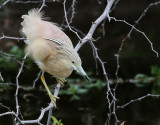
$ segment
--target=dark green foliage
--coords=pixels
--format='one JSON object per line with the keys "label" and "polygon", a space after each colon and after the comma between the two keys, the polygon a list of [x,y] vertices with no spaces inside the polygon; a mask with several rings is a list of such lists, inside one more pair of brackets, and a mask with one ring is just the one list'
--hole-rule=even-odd
{"label": "dark green foliage", "polygon": [[69,95],[71,96],[70,100],[72,101],[75,100],[79,100],[81,99],[80,96],[81,95],[87,94],[90,90],[95,89],[97,89],[99,91],[106,86],[106,83],[101,81],[101,80],[95,78],[91,78],[90,76],[90,78],[93,83],[89,83],[86,81],[82,81],[82,79],[81,78],[73,79],[67,79],[67,81],[69,85],[70,86],[66,89],[63,89],[58,93],[62,95],[64,94]]}
{"label": "dark green foliage", "polygon": [[[18,47],[19,46],[15,46],[9,51],[9,55],[3,54],[3,52],[1,57],[0,55],[0,69],[6,72],[14,72],[18,70],[21,64],[21,62],[25,54],[24,51],[25,50]],[[26,67],[31,67],[33,62],[32,61],[30,58],[27,58],[25,62],[25,64],[28,66]]]}
{"label": "dark green foliage", "polygon": [[0,0],[0,4],[4,3],[5,2],[7,1],[5,0]]}
{"label": "dark green foliage", "polygon": [[148,85],[151,85],[152,83],[152,94],[160,94],[160,66],[156,65],[152,65],[154,66],[151,66],[151,76],[148,76],[144,74],[138,74],[133,78],[135,79],[131,79],[129,82],[133,83],[138,87],[144,87]]}
{"label": "dark green foliage", "polygon": [[156,65],[155,65],[151,67],[151,74],[154,75],[155,79],[153,85],[152,93],[155,94],[160,94],[160,67]]}
{"label": "dark green foliage", "polygon": [[155,78],[154,77],[150,77],[144,74],[139,74],[141,73],[137,74],[136,75],[133,80],[132,78],[129,82],[134,83],[136,83],[134,84],[138,87],[145,87],[145,86],[150,84]]}

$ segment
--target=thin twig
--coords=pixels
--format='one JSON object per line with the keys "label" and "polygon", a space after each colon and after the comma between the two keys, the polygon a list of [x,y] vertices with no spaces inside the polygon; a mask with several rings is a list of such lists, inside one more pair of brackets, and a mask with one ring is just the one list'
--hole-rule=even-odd
{"label": "thin twig", "polygon": [[157,2],[156,2],[149,4],[149,5],[143,12],[135,22],[135,23],[132,27],[127,35],[123,40],[124,41],[128,38],[130,38],[131,34],[134,29],[134,28],[140,21],[145,15],[152,6],[156,6],[160,4],[160,1]]}
{"label": "thin twig", "polygon": [[42,72],[40,69],[39,73],[38,73],[36,78],[33,82],[33,88],[35,88],[36,83],[39,79]]}
{"label": "thin twig", "polygon": [[[43,1],[41,0],[33,1],[35,0],[31,1],[27,1],[15,0],[9,0],[13,3],[22,4],[29,4],[33,3],[34,4],[41,3]],[[53,2],[53,0],[47,0],[44,2]]]}
{"label": "thin twig", "polygon": [[45,4],[45,0],[43,0],[42,4],[39,10],[38,9],[38,14],[46,5]]}
{"label": "thin twig", "polygon": [[[157,58],[159,56],[157,51],[153,48],[153,44],[150,40],[145,33],[138,29],[133,25],[124,20],[119,20],[114,17],[111,17],[112,20],[113,18],[113,20],[118,22],[122,22],[128,25],[129,26],[130,26],[136,31],[143,35],[149,43],[152,51],[156,54]],[[124,40],[123,39],[123,41],[124,41]]]}
{"label": "thin twig", "polygon": [[[15,58],[15,55],[9,54],[2,51],[0,51],[0,55],[5,58],[8,59],[14,60],[15,61],[19,64],[21,65],[21,62]],[[26,65],[25,67],[27,67]]]}
{"label": "thin twig", "polygon": [[10,0],[6,0],[3,4],[0,5],[0,9],[4,6],[9,2],[10,2]]}
{"label": "thin twig", "polygon": [[115,11],[115,9],[118,4],[120,0],[116,0],[111,10],[110,9],[110,14],[114,9]]}
{"label": "thin twig", "polygon": [[0,71],[0,79],[3,83],[4,81],[4,80]]}
{"label": "thin twig", "polygon": [[15,112],[11,111],[13,112],[8,112],[2,113],[1,112],[0,117],[3,116],[9,115],[14,116],[21,124],[25,124],[21,122],[21,121]]}
{"label": "thin twig", "polygon": [[19,106],[20,108],[18,100],[19,84],[19,78],[22,72],[24,65],[25,59],[27,58],[27,54],[26,53],[22,61],[21,66],[18,73],[16,77],[16,86],[17,86],[15,95],[16,107],[16,111],[17,109],[16,114],[18,118],[19,112]]}
{"label": "thin twig", "polygon": [[119,106],[117,106],[118,109],[122,109],[134,102],[140,101],[148,97],[160,97],[160,95],[148,94],[147,95],[140,97],[136,99],[132,100],[128,102],[123,105]]}
{"label": "thin twig", "polygon": [[1,38],[0,36],[0,40],[2,39],[6,39],[19,40],[17,41],[22,40],[26,40],[26,38],[22,38],[16,37],[5,36],[3,33]]}
{"label": "thin twig", "polygon": [[72,0],[71,8],[72,12],[71,13],[71,17],[69,23],[70,24],[71,24],[75,16],[75,12],[76,14],[75,9],[76,0]]}
{"label": "thin twig", "polygon": [[81,38],[77,32],[72,29],[68,21],[66,9],[66,0],[64,0],[63,4],[64,10],[65,20],[70,31],[71,31],[76,34],[76,35],[79,39],[80,41],[81,39]]}

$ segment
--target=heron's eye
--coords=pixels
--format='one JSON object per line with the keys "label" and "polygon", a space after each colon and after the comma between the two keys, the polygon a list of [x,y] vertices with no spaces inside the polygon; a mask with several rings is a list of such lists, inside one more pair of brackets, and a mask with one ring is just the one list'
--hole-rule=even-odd
{"label": "heron's eye", "polygon": [[73,64],[76,62],[72,61]]}

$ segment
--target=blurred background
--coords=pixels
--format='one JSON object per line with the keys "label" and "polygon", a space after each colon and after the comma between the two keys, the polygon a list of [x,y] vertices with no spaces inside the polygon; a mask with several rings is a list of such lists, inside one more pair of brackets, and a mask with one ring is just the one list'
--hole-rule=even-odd
{"label": "blurred background", "polygon": [[[98,65],[98,69],[96,69],[96,63],[94,59],[92,49],[90,45],[87,42],[79,51],[80,57],[82,58],[83,66],[85,70],[93,82],[95,84],[90,84],[81,76],[74,72],[67,80],[65,87],[61,89],[59,95],[61,99],[57,101],[58,109],[53,111],[54,116],[58,119],[62,119],[62,123],[65,125],[103,125],[107,118],[108,106],[106,96],[106,91],[107,89],[100,63]],[[150,44],[143,35],[135,31],[133,31],[130,38],[125,41],[119,58],[120,68],[118,76],[120,81],[116,92],[116,96],[118,100],[118,105],[122,105],[129,101],[150,93],[155,94],[160,94],[160,60],[152,50]],[[20,63],[25,54],[24,52],[25,44],[22,40],[4,39],[0,39],[0,71],[4,80],[0,79],[0,102],[7,106],[12,110],[15,110],[15,101],[14,96],[16,89],[16,77],[21,65]],[[19,91],[19,102],[21,112],[24,119],[36,119],[39,115],[41,108],[47,106],[50,101],[41,81],[39,80],[34,84],[35,79],[40,71],[31,58],[27,58],[21,75],[19,81],[21,87]],[[131,27],[123,23],[112,20],[110,22],[106,21],[105,26],[105,36],[102,25],[98,26],[94,34],[93,38],[98,40],[94,43],[98,49],[99,57],[106,63],[105,66],[109,78],[111,82],[111,87],[115,87],[116,79],[115,73],[117,67],[115,55],[118,51],[122,41],[130,31]],[[160,102],[159,98],[151,98],[149,97],[140,102],[133,103],[125,108],[117,110],[117,116],[120,121],[126,121],[125,125],[160,125],[160,110],[159,106]],[[27,13],[29,9],[40,7],[42,3],[40,2],[36,2],[24,3],[28,0],[21,2],[10,2],[0,9],[0,36],[4,35],[14,37],[21,37],[20,32],[22,19],[21,18],[22,15]],[[85,34],[87,34],[92,23],[94,21],[102,14],[107,3],[106,0],[77,0],[75,8],[75,16],[71,25],[78,29]],[[110,15],[118,19],[125,20],[133,25],[150,3],[157,2],[156,0],[129,0],[120,0],[115,8]],[[154,49],[158,52],[160,52],[160,28],[159,30],[160,24],[160,5],[158,5],[150,8],[141,21],[135,27],[144,32],[153,44]],[[63,1],[61,0],[58,2],[46,2],[47,6],[42,9],[45,13],[46,20],[59,24],[70,38],[75,46],[79,40],[75,34],[65,28]],[[54,91],[55,79],[46,73],[45,74],[46,80],[52,91]],[[11,125],[13,121],[11,116],[6,116],[4,117],[0,117],[0,124],[7,125]],[[71,7],[72,1],[67,1],[66,6],[67,10]],[[0,113],[8,111],[5,109],[0,107]],[[0,0],[0,4],[4,3],[7,0]],[[72,14],[68,13],[68,18],[70,18]],[[46,121],[47,114],[43,120]],[[83,38],[83,35],[79,35]],[[33,88],[33,84],[36,86]]]}

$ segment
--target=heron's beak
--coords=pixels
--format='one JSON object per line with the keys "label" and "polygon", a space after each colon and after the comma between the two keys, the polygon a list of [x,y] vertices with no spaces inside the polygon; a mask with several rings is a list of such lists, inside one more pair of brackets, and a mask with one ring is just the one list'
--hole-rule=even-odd
{"label": "heron's beak", "polygon": [[81,66],[76,66],[77,70],[77,72],[80,72],[91,84],[91,81]]}

